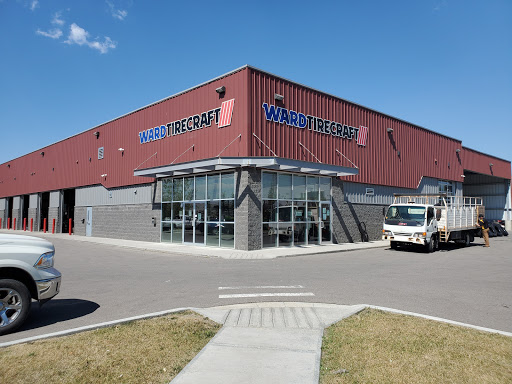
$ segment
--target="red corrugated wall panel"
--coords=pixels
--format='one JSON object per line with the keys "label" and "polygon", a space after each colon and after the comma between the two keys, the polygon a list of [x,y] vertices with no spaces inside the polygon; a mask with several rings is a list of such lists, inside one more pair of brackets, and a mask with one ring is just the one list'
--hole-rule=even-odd
{"label": "red corrugated wall panel", "polygon": [[[416,188],[424,176],[457,181],[462,181],[463,168],[461,159],[456,150],[461,148],[461,141],[447,137],[337,98],[251,68],[250,75],[250,83],[253,109],[251,114],[250,129],[270,147],[278,156],[301,160],[316,161],[300,144],[299,141],[324,163],[347,166],[352,165],[337,153],[336,148],[358,166],[360,175],[343,179],[363,183],[412,188]],[[368,137],[366,146],[358,146],[356,141],[333,136],[266,120],[262,103],[273,104],[287,109],[355,127],[368,126]],[[254,136],[250,143],[250,152],[252,156],[271,156],[270,152]],[[285,96],[281,104],[274,100],[275,93]],[[389,135],[386,128],[392,128],[393,132]]]}
{"label": "red corrugated wall panel", "polygon": [[470,171],[482,174],[499,177],[507,179],[511,179],[511,163],[508,161],[484,154],[474,150],[464,147],[461,155],[463,159],[464,169]]}
{"label": "red corrugated wall panel", "polygon": [[[248,71],[246,68],[172,98],[163,101],[34,152],[19,158],[0,165],[0,197],[27,194],[43,191],[63,189],[102,183],[107,188],[151,182],[152,179],[133,176],[133,170],[140,165],[144,168],[169,164],[193,144],[195,149],[188,151],[176,161],[182,162],[214,157],[242,132],[242,137],[234,142],[223,152],[222,156],[247,156],[248,141],[247,132],[248,111],[247,88]],[[138,132],[220,107],[223,101],[235,99],[231,125],[219,129],[215,123],[208,127],[140,145]],[[215,90],[222,85],[226,87],[225,93],[222,98]],[[98,160],[98,147],[104,147],[104,159]],[[92,134],[96,131],[100,133],[98,139]],[[44,157],[39,153],[44,151]],[[102,174],[108,175],[102,178]],[[124,152],[118,151],[123,148]]]}

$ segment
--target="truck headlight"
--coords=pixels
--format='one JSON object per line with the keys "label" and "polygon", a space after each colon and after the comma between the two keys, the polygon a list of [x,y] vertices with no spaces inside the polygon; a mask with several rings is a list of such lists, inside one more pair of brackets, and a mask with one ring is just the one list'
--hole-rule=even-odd
{"label": "truck headlight", "polygon": [[392,236],[392,232],[388,230],[383,230],[383,235],[386,236]]}
{"label": "truck headlight", "polygon": [[53,267],[54,263],[54,252],[49,252],[41,255],[38,260],[34,265],[34,267],[40,269],[44,269]]}
{"label": "truck headlight", "polygon": [[426,232],[416,232],[418,233],[414,233],[413,236],[414,237],[422,238],[426,238]]}

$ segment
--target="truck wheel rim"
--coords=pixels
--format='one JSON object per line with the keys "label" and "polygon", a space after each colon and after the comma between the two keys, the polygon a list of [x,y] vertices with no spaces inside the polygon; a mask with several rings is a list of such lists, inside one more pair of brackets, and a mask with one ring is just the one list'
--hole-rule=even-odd
{"label": "truck wheel rim", "polygon": [[21,295],[16,290],[8,288],[0,288],[0,327],[4,327],[14,322],[19,316],[22,310],[22,302]]}

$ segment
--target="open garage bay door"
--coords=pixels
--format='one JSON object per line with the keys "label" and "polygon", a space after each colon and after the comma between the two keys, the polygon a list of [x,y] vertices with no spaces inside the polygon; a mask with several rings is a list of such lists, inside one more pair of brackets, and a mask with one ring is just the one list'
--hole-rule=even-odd
{"label": "open garage bay door", "polygon": [[482,197],[487,219],[492,220],[512,220],[510,180],[498,177],[480,174],[469,171],[464,171],[463,196]]}

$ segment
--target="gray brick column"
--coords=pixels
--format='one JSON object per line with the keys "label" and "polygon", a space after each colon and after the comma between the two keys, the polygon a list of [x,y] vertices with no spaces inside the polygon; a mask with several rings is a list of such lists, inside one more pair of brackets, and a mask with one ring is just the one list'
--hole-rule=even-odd
{"label": "gray brick column", "polygon": [[235,249],[244,250],[254,250],[261,249],[261,224],[262,220],[261,215],[261,170],[253,168],[242,168],[236,173],[235,210],[235,237],[236,241],[235,245]]}

